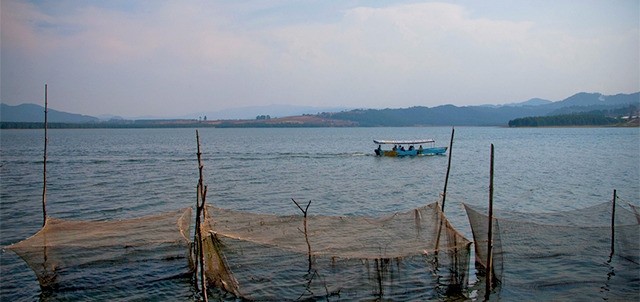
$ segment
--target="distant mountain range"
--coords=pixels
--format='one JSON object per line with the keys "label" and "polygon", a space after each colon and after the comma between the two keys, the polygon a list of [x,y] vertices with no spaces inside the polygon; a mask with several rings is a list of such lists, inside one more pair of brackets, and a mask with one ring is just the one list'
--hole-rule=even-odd
{"label": "distant mountain range", "polygon": [[[284,127],[293,125],[292,120],[285,117],[300,116],[314,117],[308,126],[332,126],[339,125],[362,126],[444,126],[505,126],[512,119],[526,117],[555,115],[595,111],[613,114],[628,115],[636,114],[640,105],[640,92],[629,94],[605,95],[598,93],[586,93],[582,92],[557,102],[536,98],[524,102],[500,105],[463,106],[445,105],[428,108],[422,106],[394,109],[357,109],[353,110],[345,108],[280,105],[249,107],[212,112],[204,112],[181,118],[179,125],[185,126],[190,124],[183,121],[198,121],[206,116],[209,126],[259,127],[263,126],[274,127],[280,126]],[[0,104],[0,123],[42,123],[44,118],[44,107],[33,104],[24,104],[15,106]],[[98,123],[102,124],[115,123],[122,126],[125,119],[117,117],[109,122],[90,116],[70,113],[49,109],[48,120],[52,123]],[[145,121],[144,125],[171,124],[169,119],[157,119],[159,123]],[[305,126],[305,119],[297,119],[294,126]],[[232,123],[217,120],[229,119],[230,116],[236,116],[237,120]],[[256,121],[257,116],[268,116],[273,119]],[[246,119],[246,122],[236,121]]]}
{"label": "distant mountain range", "polygon": [[357,110],[335,113],[323,114],[323,117],[355,122],[360,126],[506,126],[511,119],[534,116],[542,116],[599,111],[605,113],[621,115],[633,115],[640,107],[640,92],[607,96],[597,93],[579,93],[563,100],[555,102],[539,99],[534,99],[521,103],[502,105],[464,106],[444,105],[430,108],[418,106],[409,108],[376,110],[376,109]]}
{"label": "distant mountain range", "polygon": [[538,98],[534,98],[527,101],[522,102],[518,103],[512,103],[501,105],[483,105],[481,106],[487,107],[491,107],[496,108],[494,107],[511,106],[517,107],[526,106],[534,106],[545,105],[551,103],[553,103],[553,101]]}

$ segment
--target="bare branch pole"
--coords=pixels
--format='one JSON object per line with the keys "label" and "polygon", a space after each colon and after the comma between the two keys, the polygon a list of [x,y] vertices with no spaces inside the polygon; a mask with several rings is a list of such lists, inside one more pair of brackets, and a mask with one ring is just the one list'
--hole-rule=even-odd
{"label": "bare branch pole", "polygon": [[45,84],[45,107],[44,114],[45,112],[44,127],[44,150],[43,173],[43,186],[42,199],[43,221],[43,227],[45,226],[47,218],[46,207],[46,199],[47,171],[46,173],[47,156],[48,134],[47,135],[48,122],[47,118],[48,112],[48,101],[47,84]]}
{"label": "bare branch pole", "polygon": [[614,189],[613,194],[612,207],[611,228],[611,245],[609,261],[610,263],[614,254],[615,238],[615,215],[616,205],[617,193],[616,189]]}
{"label": "bare branch pole", "polygon": [[310,207],[311,199],[308,203],[305,209],[303,209],[292,197],[292,200],[298,208],[302,211],[304,218],[304,233],[306,242],[308,249],[308,261],[309,265],[308,270],[310,272],[312,268],[312,256],[310,242],[308,237],[307,218],[309,205]]}
{"label": "bare branch pole", "polygon": [[[200,232],[199,233],[200,225],[200,196],[201,192],[200,188],[201,180],[199,180],[197,184],[196,191],[196,209],[194,238],[193,240],[194,244],[194,248],[193,255],[195,261],[194,282],[197,289],[198,283],[198,274],[199,260],[200,260],[199,256],[199,252],[201,248],[200,240],[199,236]],[[199,142],[198,145],[199,148]],[[197,136],[197,131],[196,134]],[[199,155],[199,150],[198,153]]]}
{"label": "bare branch pole", "polygon": [[452,149],[454,137],[455,130],[453,127],[452,130],[449,148],[449,154],[447,170],[446,174],[444,187],[443,191],[442,204],[441,208],[443,213],[444,213],[446,197],[447,195],[447,189],[449,176],[450,172],[452,156]]}
{"label": "bare branch pole", "polygon": [[[47,219],[46,204],[47,175],[46,171],[47,157],[48,133],[47,135],[48,121],[48,88],[46,83],[45,85],[45,102],[44,111],[45,115],[44,122],[44,135],[43,168],[43,187],[42,198],[43,220],[43,227],[45,227]],[[51,272],[47,271],[48,254],[47,245],[47,237],[45,234],[44,238],[43,253],[43,258],[42,269],[45,274],[45,278],[49,280],[46,286],[40,285],[43,289],[50,285],[50,280],[54,280],[56,276],[55,270]]]}
{"label": "bare branch pole", "polygon": [[488,221],[488,237],[487,244],[486,279],[485,296],[485,300],[489,300],[490,293],[492,289],[493,270],[492,243],[493,208],[494,179],[494,146],[495,145],[491,144],[490,174],[489,198]]}
{"label": "bare branch pole", "polygon": [[[196,244],[198,251],[200,271],[200,279],[202,295],[204,301],[208,301],[205,273],[203,242],[202,230],[201,230],[203,214],[206,200],[207,186],[204,186],[203,179],[203,167],[201,156],[202,155],[200,146],[199,133],[196,129],[197,149],[197,154],[199,174],[199,178],[197,187],[198,189],[198,197],[196,207],[196,231],[197,239]],[[197,272],[198,265],[196,265],[196,270]]]}
{"label": "bare branch pole", "polygon": [[311,199],[308,203],[305,209],[301,209],[303,208],[292,198],[292,200],[295,204],[303,213],[305,218],[307,217],[307,212],[311,202]]}

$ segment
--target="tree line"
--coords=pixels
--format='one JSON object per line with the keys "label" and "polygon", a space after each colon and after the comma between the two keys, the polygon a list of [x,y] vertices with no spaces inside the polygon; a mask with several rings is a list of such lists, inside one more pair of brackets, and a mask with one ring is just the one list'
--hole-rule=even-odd
{"label": "tree line", "polygon": [[509,127],[535,127],[558,126],[597,126],[614,125],[619,123],[622,121],[617,118],[605,116],[604,114],[592,113],[586,113],[584,114],[568,114],[548,116],[540,116],[517,118],[509,121]]}

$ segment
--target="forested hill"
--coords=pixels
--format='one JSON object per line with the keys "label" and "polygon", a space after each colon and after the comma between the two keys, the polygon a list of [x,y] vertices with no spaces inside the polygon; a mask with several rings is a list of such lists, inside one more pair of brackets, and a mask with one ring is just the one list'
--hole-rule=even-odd
{"label": "forested hill", "polygon": [[[54,123],[53,127],[75,128],[170,127],[335,127],[353,127],[390,126],[394,127],[413,126],[507,126],[510,120],[528,117],[540,117],[595,112],[606,117],[620,118],[626,116],[637,116],[640,105],[640,92],[629,94],[620,94],[608,96],[597,93],[579,93],[563,100],[555,102],[539,99],[533,99],[524,102],[505,105],[466,106],[444,105],[430,108],[421,106],[393,109],[361,109],[346,111],[263,119],[258,117],[271,117],[267,115],[260,115],[255,119],[220,120],[176,119],[160,119],[137,120],[114,119],[107,121],[99,121],[96,117],[61,112],[50,109],[49,122]],[[0,111],[0,128],[16,128],[41,127],[44,115],[43,109],[40,105],[27,104],[12,106],[2,104]]]}
{"label": "forested hill", "polygon": [[612,96],[605,96],[598,93],[579,93],[564,100],[556,102],[537,102],[533,105],[529,102],[500,106],[466,106],[460,107],[452,105],[446,105],[429,108],[425,107],[415,107],[400,109],[365,109],[334,113],[324,113],[322,117],[356,122],[360,126],[446,126],[450,125],[465,126],[506,126],[510,120],[527,117],[582,113],[597,111],[604,115],[622,116],[633,115],[640,107],[640,93],[626,94],[620,94]]}
{"label": "forested hill", "polygon": [[[39,122],[43,122],[44,116],[44,107],[34,104],[24,104],[13,106],[5,104],[0,104],[0,121],[5,122],[18,122],[22,123]],[[94,123],[99,121],[99,119],[95,117],[85,115],[69,113],[55,110],[48,107],[48,120],[52,123]]]}
{"label": "forested hill", "polygon": [[483,126],[506,125],[510,119],[531,115],[543,115],[550,111],[540,107],[527,107],[529,108],[505,106],[497,108],[477,106],[459,107],[452,105],[445,105],[431,108],[425,107],[415,107],[399,109],[375,109],[355,110],[337,113],[324,113],[323,117],[341,120],[347,120],[355,122],[360,126],[441,126],[445,125],[470,126]]}

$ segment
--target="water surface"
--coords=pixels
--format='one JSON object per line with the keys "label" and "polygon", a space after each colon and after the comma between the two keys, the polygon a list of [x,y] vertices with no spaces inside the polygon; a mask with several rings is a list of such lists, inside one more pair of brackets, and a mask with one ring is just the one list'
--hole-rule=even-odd
{"label": "water surface", "polygon": [[[443,188],[448,156],[433,156],[414,158],[381,158],[373,156],[373,139],[403,139],[434,138],[438,145],[448,146],[451,130],[447,127],[419,127],[415,128],[334,128],[220,129],[208,128],[200,130],[209,202],[225,208],[264,213],[299,214],[291,198],[304,202],[311,200],[310,214],[381,216],[395,211],[405,211],[437,200]],[[472,127],[456,128],[446,208],[447,215],[455,226],[468,238],[473,238],[461,203],[486,206],[488,199],[490,143],[495,145],[495,207],[525,212],[545,212],[581,208],[610,200],[614,188],[623,200],[637,204],[640,200],[640,128],[531,128],[523,129]],[[197,175],[195,129],[51,129],[49,133],[48,164],[48,215],[68,219],[100,220],[129,218],[191,206],[195,203]],[[42,188],[43,130],[1,130],[0,138],[0,245],[5,246],[33,235],[42,225],[41,200]],[[32,271],[12,252],[3,250],[1,254],[0,297],[3,301],[81,299],[119,299],[141,297],[176,300],[191,300],[194,296],[188,280],[162,281],[150,289],[118,288],[110,298],[83,288],[64,293],[42,293]],[[502,298],[518,297],[521,293],[506,289],[501,292]]]}

